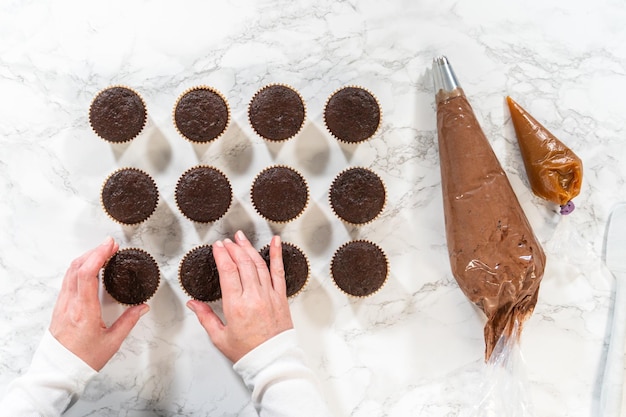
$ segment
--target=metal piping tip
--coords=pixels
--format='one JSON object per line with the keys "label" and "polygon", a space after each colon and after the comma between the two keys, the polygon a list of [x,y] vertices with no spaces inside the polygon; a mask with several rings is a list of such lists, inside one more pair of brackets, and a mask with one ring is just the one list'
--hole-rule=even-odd
{"label": "metal piping tip", "polygon": [[440,56],[433,59],[432,72],[435,94],[442,90],[446,92],[452,91],[460,87],[460,86],[453,69],[448,60],[445,56]]}

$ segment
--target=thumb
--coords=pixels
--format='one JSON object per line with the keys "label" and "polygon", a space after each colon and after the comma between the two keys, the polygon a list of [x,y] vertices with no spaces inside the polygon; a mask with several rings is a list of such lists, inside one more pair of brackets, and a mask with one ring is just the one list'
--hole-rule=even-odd
{"label": "thumb", "polygon": [[147,304],[140,304],[126,309],[118,319],[112,324],[108,330],[112,337],[117,343],[120,346],[130,332],[135,326],[140,318],[142,316],[148,312],[150,308]]}
{"label": "thumb", "polygon": [[207,332],[209,336],[214,343],[221,338],[225,327],[223,323],[210,306],[203,302],[195,300],[191,300],[187,302],[187,307],[195,313],[201,325]]}

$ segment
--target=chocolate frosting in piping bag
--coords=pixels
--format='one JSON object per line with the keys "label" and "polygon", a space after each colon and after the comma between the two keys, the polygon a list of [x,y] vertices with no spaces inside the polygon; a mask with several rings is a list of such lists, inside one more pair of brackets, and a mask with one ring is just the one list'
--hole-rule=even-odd
{"label": "chocolate frosting in piping bag", "polygon": [[520,327],[531,314],[537,301],[538,292],[545,265],[545,256],[542,248],[535,236],[514,192],[446,58],[441,56],[433,61],[433,76],[436,94],[438,138],[447,244],[452,273],[464,294],[484,312],[487,318],[484,333],[486,347],[485,358],[489,359],[500,336],[510,337],[517,321]]}

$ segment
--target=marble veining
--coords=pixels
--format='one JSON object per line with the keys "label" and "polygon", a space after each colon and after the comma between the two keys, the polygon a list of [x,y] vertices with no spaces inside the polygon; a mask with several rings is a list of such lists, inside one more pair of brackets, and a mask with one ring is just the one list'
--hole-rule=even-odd
{"label": "marble veining", "polygon": [[[521,347],[524,383],[532,398],[534,416],[586,417],[598,415],[599,391],[610,325],[613,279],[603,263],[604,235],[611,208],[626,196],[623,110],[626,106],[626,6],[618,0],[572,1],[567,3],[430,0],[277,1],[229,0],[218,4],[193,0],[182,3],[161,1],[57,2],[7,0],[0,5],[0,339],[0,388],[25,370],[47,324],[62,277],[71,260],[110,234],[124,247],[139,246],[150,252],[159,263],[163,282],[150,303],[152,309],[68,414],[72,416],[255,416],[247,390],[184,306],[186,299],[176,277],[181,257],[195,246],[245,230],[259,249],[277,232],[308,254],[313,274],[305,291],[290,301],[299,337],[332,408],[341,416],[472,416],[485,375],[482,313],[465,299],[450,273],[444,231],[434,101],[429,67],[434,56],[447,55],[549,259],[535,312],[524,328]],[[562,218],[555,207],[531,194],[504,98],[508,94],[516,100],[581,157],[584,165],[583,187],[574,214]],[[329,277],[330,258],[341,243],[358,238],[373,240],[384,249],[392,265],[389,280],[378,294],[360,301],[341,294]],[[269,225],[254,212],[248,193],[255,175],[270,164],[289,164],[306,177],[312,195],[306,212],[287,225]],[[134,87],[146,101],[149,119],[144,132],[129,145],[108,145],[89,130],[88,107],[96,92],[114,83]],[[288,83],[299,91],[307,105],[307,122],[297,137],[283,144],[267,144],[254,133],[247,120],[247,103],[259,88],[272,82]],[[341,145],[324,130],[323,109],[327,97],[344,85],[361,85],[376,95],[382,107],[383,125],[372,141],[356,146]],[[100,208],[99,189],[108,174],[124,165],[142,168],[155,178],[161,196],[154,216],[140,226],[124,227],[112,222]],[[335,217],[328,204],[328,187],[336,175],[348,166],[366,166],[377,172],[386,184],[389,199],[382,216],[364,227],[346,226]],[[222,169],[233,183],[233,205],[225,217],[211,225],[195,225],[180,214],[173,198],[177,179],[188,168],[204,162]],[[177,97],[187,88],[203,84],[218,88],[230,102],[232,120],[224,136],[212,144],[194,145],[181,138],[172,124],[172,110]],[[101,293],[104,317],[110,323],[122,310],[106,293]]]}

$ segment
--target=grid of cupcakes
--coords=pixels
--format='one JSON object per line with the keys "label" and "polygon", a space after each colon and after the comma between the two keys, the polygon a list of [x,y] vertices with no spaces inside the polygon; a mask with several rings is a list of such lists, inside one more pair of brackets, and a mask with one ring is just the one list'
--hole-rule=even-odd
{"label": "grid of cupcakes", "polygon": [[[137,168],[127,167],[118,169],[109,175],[103,183],[100,195],[102,207],[109,218],[121,225],[130,226],[138,225],[148,220],[156,210],[160,194],[153,178],[146,172]],[[89,122],[96,135],[113,145],[127,143],[138,137],[146,124],[147,114],[145,102],[135,90],[125,86],[114,85],[99,92],[92,101],[89,111]],[[157,263],[149,253],[139,248],[121,249],[108,260],[103,269],[102,277],[105,290],[119,303],[129,305],[139,304],[147,301],[155,294],[160,282],[160,273]],[[203,223],[215,221],[224,215],[230,206],[232,198],[231,186],[225,175],[214,167],[198,166],[189,169],[181,175],[176,187],[176,204],[183,215],[190,220]],[[174,113],[176,127],[184,138],[200,143],[217,139],[223,132],[229,123],[229,110],[225,100],[216,90],[202,87],[186,91],[177,101]],[[199,116],[203,114],[211,115],[210,120]],[[195,122],[197,116],[201,121]]]}
{"label": "grid of cupcakes", "polygon": [[[389,261],[383,249],[372,241],[360,239],[347,242],[336,250],[331,260],[330,275],[337,288],[348,296],[362,298],[374,295],[385,285],[389,274]],[[363,167],[349,167],[336,176],[329,189],[329,204],[335,215],[344,222],[353,226],[362,226],[370,223],[380,216],[386,204],[386,189],[383,181],[373,170]],[[378,101],[370,91],[358,86],[347,86],[335,91],[327,100],[324,110],[324,122],[327,129],[339,142],[347,144],[356,144],[369,140],[380,130],[382,116]]]}
{"label": "grid of cupcakes", "polygon": [[[89,107],[89,123],[94,133],[103,140],[112,144],[123,144],[128,143],[138,137],[145,127],[147,120],[147,111],[145,102],[138,92],[126,86],[118,85],[113,85],[102,90],[96,94]],[[103,182],[100,195],[102,207],[109,218],[121,225],[133,226],[144,222],[155,212],[159,198],[158,188],[153,178],[143,170],[131,167],[125,167],[112,172]]]}
{"label": "grid of cupcakes", "polygon": [[[195,222],[206,223],[217,221],[228,211],[232,201],[232,192],[230,183],[224,174],[214,167],[200,165],[189,169],[182,174],[177,183],[175,193],[176,205],[185,217]],[[111,219],[123,225],[134,225],[148,219],[157,206],[158,194],[155,183],[148,174],[135,168],[123,168],[116,171],[108,177],[102,188],[101,198],[103,207]],[[107,292],[121,304],[138,304],[147,301],[155,292],[159,284],[159,269],[151,255],[140,249],[132,248],[119,250],[108,262],[104,269],[103,280]],[[209,245],[210,257],[198,257],[206,248],[192,251],[186,255],[181,264],[179,275],[181,286],[191,297],[207,301],[213,301],[221,298],[217,272]],[[203,284],[193,280],[193,271],[203,271]]]}
{"label": "grid of cupcakes", "polygon": [[[89,113],[89,123],[96,136],[112,144],[123,144],[131,142],[143,131],[147,121],[146,105],[142,97],[133,89],[120,85],[113,85],[98,92],[90,104]],[[148,219],[156,209],[159,197],[157,186],[151,176],[142,170],[134,168],[123,168],[115,171],[106,178],[100,192],[101,204],[107,215],[115,222],[125,225],[137,225]],[[154,258],[141,248],[126,248],[118,250],[105,264],[102,273],[102,279],[106,292],[121,304],[136,305],[148,301],[155,293],[160,283],[160,271]]]}
{"label": "grid of cupcakes", "polygon": [[[337,288],[349,296],[362,298],[373,295],[381,289],[386,282],[389,274],[389,262],[385,253],[380,246],[371,241],[362,239],[348,242],[341,246],[334,254],[331,261],[330,275]],[[386,189],[383,181],[373,170],[363,167],[352,167],[344,170],[336,176],[330,187],[328,196],[331,209],[340,220],[352,226],[361,226],[371,223],[380,216],[386,204]]]}
{"label": "grid of cupcakes", "polygon": [[[105,88],[97,93],[91,103],[89,110],[89,118],[90,126],[97,136],[109,143],[116,144],[128,143],[140,135],[147,122],[147,112],[145,102],[138,92],[126,86],[116,85]],[[230,110],[227,100],[219,91],[211,87],[201,85],[187,90],[177,98],[172,114],[175,127],[183,138],[193,143],[206,143],[218,139],[226,130],[230,121]]]}
{"label": "grid of cupcakes", "polygon": [[[298,218],[308,204],[309,194],[305,178],[294,169],[286,166],[276,165],[267,168],[258,174],[253,183],[250,193],[255,210],[269,222],[286,223]],[[181,175],[176,185],[175,200],[179,211],[191,221],[205,223],[217,221],[227,212],[232,202],[232,188],[226,176],[215,167],[200,165],[189,169]],[[300,95],[292,88],[283,84],[271,84],[260,89],[250,101],[248,111],[250,124],[260,137],[269,141],[283,141],[294,137],[302,128],[306,115],[306,107]],[[109,217],[121,225],[136,225],[147,220],[156,209],[159,194],[154,180],[144,171],[134,168],[122,168],[111,174],[103,184],[101,195],[102,206]],[[94,99],[89,111],[90,124],[98,136],[112,143],[127,143],[138,136],[146,123],[146,108],[143,99],[132,89],[122,86],[113,86],[101,91]],[[178,97],[173,112],[174,125],[183,138],[195,143],[211,142],[223,134],[230,122],[230,111],[227,101],[219,91],[207,86],[197,86],[186,91]],[[324,121],[329,132],[340,141],[346,143],[358,143],[369,139],[378,131],[380,124],[380,108],[373,94],[361,87],[349,86],[338,90],[329,97],[325,106]],[[379,215],[385,205],[385,191],[383,182],[372,170],[357,167],[348,169],[339,174],[333,183],[329,192],[331,206],[336,215],[345,222],[356,226],[369,223]],[[385,282],[389,265],[383,251],[377,245],[367,241],[354,241],[339,248],[333,258],[331,272],[338,287],[347,294],[359,297],[374,294]],[[308,260],[302,250],[290,243],[284,243],[283,248],[289,295],[294,297],[307,284],[309,273]],[[193,259],[192,252],[202,248],[196,248],[184,256],[179,273],[181,286],[189,296],[210,302],[222,296],[208,283],[204,284],[210,295],[198,291],[198,284],[183,266]],[[339,275],[343,264],[352,262],[350,257],[360,253],[377,263],[378,267],[368,267],[366,271],[358,272],[357,266],[366,264],[360,261],[352,268],[352,281]],[[215,267],[211,265],[204,265],[206,276],[215,283]],[[365,277],[360,281],[372,281],[367,285],[350,285],[355,277]],[[369,272],[379,271],[371,278]]]}
{"label": "grid of cupcakes", "polygon": [[[128,143],[137,137],[145,127],[147,120],[147,112],[145,102],[138,92],[129,87],[120,85],[113,85],[98,92],[92,101],[89,110],[89,122],[95,134],[104,140],[112,144]],[[218,139],[226,130],[230,121],[230,110],[227,100],[218,90],[208,86],[201,85],[186,90],[177,98],[172,115],[174,124],[177,130],[184,139],[194,143],[206,143]]]}
{"label": "grid of cupcakes", "polygon": [[[222,296],[219,280],[219,276],[211,245],[206,244],[195,247],[185,254],[179,265],[178,277],[180,285],[188,296],[194,299],[206,302],[214,302],[220,300]],[[310,269],[308,258],[298,246],[288,242],[282,242],[282,253],[286,284],[287,297],[294,297],[300,293],[309,281]],[[269,267],[270,257],[268,244],[259,250],[260,255]]]}
{"label": "grid of cupcakes", "polygon": [[[128,143],[141,133],[147,123],[147,113],[145,101],[135,90],[126,86],[114,85],[101,90],[93,99],[89,111],[89,120],[94,133],[111,144]],[[284,141],[294,137],[302,130],[306,116],[306,105],[299,93],[291,86],[284,84],[270,84],[263,87],[255,93],[248,105],[248,120],[255,132],[263,139],[276,142]],[[349,85],[339,89],[329,96],[324,107],[324,123],[331,135],[341,142],[353,144],[363,142],[373,137],[380,128],[381,112],[379,103],[375,96],[368,90],[358,86]],[[206,143],[218,139],[226,130],[230,122],[230,110],[228,102],[221,92],[209,86],[201,85],[186,90],[177,98],[172,114],[174,125],[182,137],[193,143]]]}
{"label": "grid of cupcakes", "polygon": [[[331,184],[329,191],[329,204],[334,213],[341,221],[353,226],[362,226],[370,223],[380,216],[386,204],[386,188],[381,178],[373,170],[363,167],[350,167],[338,174]],[[267,168],[257,175],[250,192],[252,203],[258,214],[268,221],[276,223],[287,223],[299,217],[307,206],[309,197],[308,187],[303,176],[295,170],[287,166],[275,165]],[[383,286],[387,279],[389,267],[387,258],[383,250],[373,242],[365,240],[359,240],[346,243],[336,251],[331,262],[331,276],[334,282],[341,291],[350,296],[363,297],[373,295]],[[289,255],[283,250],[286,271],[289,270]]]}
{"label": "grid of cupcakes", "polygon": [[[363,167],[351,167],[339,173],[329,188],[329,204],[336,216],[344,222],[353,226],[361,226],[371,223],[381,214],[386,203],[386,190],[382,180],[373,170]],[[282,165],[275,165],[266,168],[256,176],[250,191],[251,201],[258,214],[268,221],[278,223],[290,222],[300,216],[308,205],[309,194],[306,179],[293,168]],[[371,139],[378,131],[381,124],[381,112],[378,102],[372,93],[358,86],[348,86],[335,91],[327,100],[324,110],[324,122],[328,132],[340,142],[348,144],[356,144]],[[337,288],[349,296],[360,297],[371,296],[381,289],[387,279],[389,268],[388,260],[383,250],[373,242],[366,240],[356,240],[345,244],[336,251],[331,262],[331,276]],[[297,134],[301,127],[306,111],[297,93],[289,91],[285,85],[273,85],[262,89],[252,99],[249,109],[249,120],[258,135],[268,140],[285,140]],[[282,109],[298,110],[281,120]],[[280,125],[280,121],[291,120],[279,129],[270,131]],[[272,119],[272,123],[263,123]]]}

